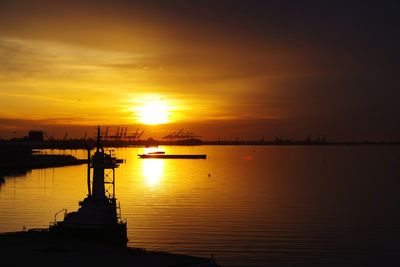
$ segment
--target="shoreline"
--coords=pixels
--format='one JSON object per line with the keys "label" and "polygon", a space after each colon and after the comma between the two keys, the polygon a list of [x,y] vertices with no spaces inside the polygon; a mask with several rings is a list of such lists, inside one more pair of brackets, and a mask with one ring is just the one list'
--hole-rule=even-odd
{"label": "shoreline", "polygon": [[14,176],[18,176],[22,175],[31,170],[35,169],[39,169],[61,167],[79,165],[86,164],[88,159],[78,159],[71,155],[35,155],[23,156],[22,154],[21,158],[16,157],[7,159],[0,163],[0,176],[3,179],[0,179],[0,183],[5,181],[4,177]]}
{"label": "shoreline", "polygon": [[[267,141],[269,140],[226,140],[210,141],[196,140],[194,141],[188,140],[168,141],[160,140],[103,140],[102,145],[109,148],[116,147],[142,147],[165,146],[245,146],[249,145],[256,146],[396,146],[400,145],[400,141],[331,141],[285,140],[287,139]],[[95,147],[95,140],[91,139],[82,140],[77,139],[63,141],[59,140],[51,140],[39,142],[8,140],[0,140],[0,147],[4,149],[16,148],[24,148],[33,150],[38,149],[50,149],[69,150],[86,149]]]}

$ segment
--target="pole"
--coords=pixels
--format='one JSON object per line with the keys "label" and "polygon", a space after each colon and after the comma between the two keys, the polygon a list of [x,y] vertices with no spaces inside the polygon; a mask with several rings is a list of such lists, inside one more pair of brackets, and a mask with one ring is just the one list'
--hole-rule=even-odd
{"label": "pole", "polygon": [[88,192],[88,196],[91,196],[90,178],[90,146],[88,146],[88,152],[87,167],[87,180]]}

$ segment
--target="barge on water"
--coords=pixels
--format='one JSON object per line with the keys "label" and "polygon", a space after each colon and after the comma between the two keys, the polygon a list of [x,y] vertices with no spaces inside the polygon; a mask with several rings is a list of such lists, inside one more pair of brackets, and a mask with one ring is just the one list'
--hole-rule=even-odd
{"label": "barge on water", "polygon": [[174,154],[154,153],[147,153],[145,154],[139,154],[138,156],[143,159],[206,159],[208,155],[204,154]]}

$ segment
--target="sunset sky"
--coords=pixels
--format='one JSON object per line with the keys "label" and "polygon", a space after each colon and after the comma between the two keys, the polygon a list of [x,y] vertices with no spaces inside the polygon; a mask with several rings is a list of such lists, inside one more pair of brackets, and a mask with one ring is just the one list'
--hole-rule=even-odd
{"label": "sunset sky", "polygon": [[310,133],[314,136],[323,135],[332,140],[400,140],[400,51],[400,5],[395,1],[239,1],[232,0],[178,1],[36,1],[0,0],[0,137],[7,138],[25,135],[29,129],[39,129],[62,136],[67,132],[72,136],[80,137],[85,132],[94,134],[93,125],[128,126],[133,132],[137,127],[146,129],[145,137],[159,137],[182,128],[192,131],[206,139],[227,138],[253,139],[274,138],[278,135],[294,139],[303,139]]}

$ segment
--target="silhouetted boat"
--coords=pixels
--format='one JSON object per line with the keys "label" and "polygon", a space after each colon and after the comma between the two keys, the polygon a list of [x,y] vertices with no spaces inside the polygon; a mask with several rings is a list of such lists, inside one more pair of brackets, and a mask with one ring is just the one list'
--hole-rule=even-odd
{"label": "silhouetted boat", "polygon": [[146,154],[154,155],[158,155],[165,154],[165,152],[163,151],[157,151],[153,152],[149,152]]}
{"label": "silhouetted boat", "polygon": [[[100,127],[98,131],[96,152],[91,158],[89,149],[88,154],[88,175],[87,179],[88,195],[84,200],[79,202],[80,207],[78,211],[69,213],[64,209],[59,212],[64,212],[64,217],[63,221],[57,221],[55,216],[54,224],[48,228],[50,234],[64,238],[76,238],[80,239],[104,242],[120,246],[126,246],[128,241],[127,234],[127,223],[121,220],[120,214],[120,210],[115,197],[115,175],[114,171],[118,166],[118,160],[110,154],[105,153],[100,141]],[[105,170],[112,170],[112,175],[105,175]],[[105,190],[105,183],[113,187]],[[93,170],[93,179],[90,178],[91,167]]]}

